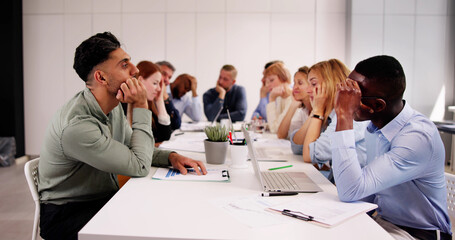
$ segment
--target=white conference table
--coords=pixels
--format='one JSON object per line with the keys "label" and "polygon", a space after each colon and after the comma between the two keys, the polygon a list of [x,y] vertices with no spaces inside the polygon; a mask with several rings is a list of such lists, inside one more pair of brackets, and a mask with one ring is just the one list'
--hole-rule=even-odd
{"label": "white conference table", "polygon": [[[222,199],[241,198],[260,198],[260,184],[255,177],[250,161],[246,169],[229,169],[230,158],[229,154],[225,165],[205,165],[209,168],[228,168],[231,178],[231,182],[195,182],[152,180],[156,168],[152,168],[149,175],[143,178],[131,178],[101,210],[97,213],[79,233],[79,240],[111,240],[122,239],[133,240],[156,239],[303,239],[359,239],[380,240],[393,238],[366,214],[360,214],[340,224],[330,228],[323,227],[312,223],[290,218],[285,223],[261,227],[252,227],[242,222],[212,202]],[[300,156],[293,155],[289,149],[289,162],[261,162],[260,165],[263,170],[268,168],[292,164],[292,168],[283,169],[277,171],[303,171],[326,192],[336,194],[336,188],[320,173],[310,164],[303,163]],[[201,153],[178,151],[184,155],[205,162],[205,155]],[[290,200],[306,195],[301,193],[297,196],[273,197],[274,198],[286,198]],[[284,216],[277,213],[277,217],[289,218]]]}

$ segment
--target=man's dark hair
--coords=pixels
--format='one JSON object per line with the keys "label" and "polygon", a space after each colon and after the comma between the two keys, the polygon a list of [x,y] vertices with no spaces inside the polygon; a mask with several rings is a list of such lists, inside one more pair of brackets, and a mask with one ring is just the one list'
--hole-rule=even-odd
{"label": "man's dark hair", "polygon": [[279,60],[275,60],[271,61],[265,64],[264,69],[266,69],[273,64],[278,62],[283,63],[283,61]]}
{"label": "man's dark hair", "polygon": [[175,68],[170,62],[166,61],[160,61],[155,63],[160,66],[165,66],[172,70],[174,73],[176,69]]}
{"label": "man's dark hair", "polygon": [[369,58],[362,61],[357,64],[354,70],[364,76],[369,80],[373,80],[380,89],[378,89],[388,100],[392,100],[401,99],[405,90],[406,86],[406,81],[404,72],[402,67],[398,60],[393,57],[384,55],[380,55]]}
{"label": "man's dark hair", "polygon": [[84,41],[76,48],[73,67],[81,79],[85,82],[87,82],[89,73],[92,71],[95,66],[105,61],[109,58],[109,54],[116,49],[120,48],[120,43],[116,37],[112,33],[108,32],[99,33],[91,37]]}

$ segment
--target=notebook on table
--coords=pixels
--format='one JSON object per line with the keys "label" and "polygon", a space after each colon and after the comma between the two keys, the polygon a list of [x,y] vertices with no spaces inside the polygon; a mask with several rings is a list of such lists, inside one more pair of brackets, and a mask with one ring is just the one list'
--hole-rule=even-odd
{"label": "notebook on table", "polygon": [[308,193],[319,192],[323,190],[316,184],[303,172],[285,172],[281,171],[273,172],[261,172],[255,153],[253,143],[251,139],[248,130],[247,132],[244,126],[242,129],[248,148],[250,154],[251,160],[255,174],[261,184],[262,191],[267,192],[310,192]]}

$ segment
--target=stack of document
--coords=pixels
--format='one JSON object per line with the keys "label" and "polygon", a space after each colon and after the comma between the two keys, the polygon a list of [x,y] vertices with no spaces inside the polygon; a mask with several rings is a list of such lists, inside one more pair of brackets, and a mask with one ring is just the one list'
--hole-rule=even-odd
{"label": "stack of document", "polygon": [[306,196],[290,202],[271,207],[269,209],[283,214],[284,215],[307,221],[318,223],[326,227],[331,227],[341,223],[356,215],[370,211],[379,207],[375,204],[360,201],[352,202],[341,202],[335,194],[330,194],[325,192],[321,192]]}

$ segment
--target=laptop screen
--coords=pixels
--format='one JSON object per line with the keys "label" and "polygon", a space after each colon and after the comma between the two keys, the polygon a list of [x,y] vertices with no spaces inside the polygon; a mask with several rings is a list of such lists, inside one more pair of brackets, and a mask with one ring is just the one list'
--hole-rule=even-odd
{"label": "laptop screen", "polygon": [[265,188],[265,186],[260,172],[260,168],[257,160],[254,153],[253,141],[251,140],[249,132],[247,131],[245,126],[242,126],[242,130],[244,134],[244,135],[247,145],[253,168],[256,176],[260,182],[262,187]]}

